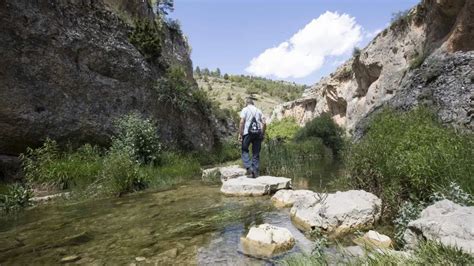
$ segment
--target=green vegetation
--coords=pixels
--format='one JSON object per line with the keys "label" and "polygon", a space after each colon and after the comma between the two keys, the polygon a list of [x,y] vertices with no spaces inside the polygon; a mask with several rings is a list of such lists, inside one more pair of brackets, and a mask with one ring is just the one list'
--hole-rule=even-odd
{"label": "green vegetation", "polygon": [[424,62],[427,56],[426,54],[422,52],[423,53],[417,53],[417,54],[410,62],[410,67],[409,65],[410,70],[416,69],[420,67]]}
{"label": "green vegetation", "polygon": [[424,108],[420,108],[404,113],[391,110],[386,110],[376,116],[371,123],[367,133],[360,142],[353,145],[348,153],[347,164],[351,186],[372,192],[380,197],[384,204],[383,209],[388,217],[392,217],[404,201],[421,202],[428,202],[439,187],[447,187],[452,182],[456,182],[463,189],[468,192],[472,192],[474,188],[472,172],[474,168],[474,163],[472,159],[474,155],[474,139],[472,135],[462,135],[449,128],[443,128],[430,111]]}
{"label": "green vegetation", "polygon": [[160,160],[161,144],[157,135],[156,128],[149,119],[142,118],[138,113],[132,113],[121,118],[116,121],[115,126],[118,132],[117,136],[112,139],[112,151],[116,151],[122,153],[129,153],[131,158],[141,164],[157,164]]}
{"label": "green vegetation", "polygon": [[337,156],[341,153],[344,147],[344,130],[336,124],[329,114],[325,113],[316,118],[309,122],[295,134],[295,139],[297,142],[302,141],[313,138],[317,138],[321,139],[325,146],[331,149],[334,155]]}
{"label": "green vegetation", "polygon": [[347,258],[339,258],[335,257],[331,258],[317,254],[305,255],[307,254],[297,254],[281,260],[279,264],[295,266],[300,265],[326,265],[331,264],[354,265],[470,265],[474,263],[474,257],[455,247],[448,247],[435,242],[428,241],[420,244],[415,250],[412,256],[405,256],[394,253],[372,252],[368,251],[363,257],[349,259]]}
{"label": "green vegetation", "polygon": [[6,191],[0,194],[0,213],[3,212],[10,213],[29,206],[31,204],[30,200],[32,196],[32,193],[30,189],[24,185],[20,184],[14,184],[7,186]]}
{"label": "green vegetation", "polygon": [[144,55],[147,60],[153,60],[159,57],[161,53],[162,45],[162,34],[158,23],[154,22],[145,19],[135,21],[135,26],[132,32],[129,37],[129,41]]}
{"label": "green vegetation", "polygon": [[361,53],[361,49],[358,47],[354,47],[352,54],[352,55],[354,58],[359,57]]}
{"label": "green vegetation", "polygon": [[300,128],[295,119],[296,118],[290,117],[288,117],[281,120],[273,122],[269,124],[266,130],[266,134],[267,138],[271,139],[287,141],[292,140]]}

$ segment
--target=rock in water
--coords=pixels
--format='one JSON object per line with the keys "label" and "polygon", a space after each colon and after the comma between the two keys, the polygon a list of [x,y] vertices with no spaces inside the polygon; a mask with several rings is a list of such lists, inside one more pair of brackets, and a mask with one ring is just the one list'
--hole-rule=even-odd
{"label": "rock in water", "polygon": [[474,206],[466,207],[456,204],[449,200],[443,200],[433,204],[422,211],[419,219],[410,222],[404,236],[404,238],[407,243],[407,247],[412,248],[416,247],[420,239],[424,239],[436,241],[448,246],[456,246],[469,253],[474,254]]}
{"label": "rock in water", "polygon": [[221,192],[227,195],[234,196],[260,196],[265,195],[276,192],[277,190],[291,188],[291,179],[282,177],[263,176],[256,178],[249,178],[245,176],[242,176],[237,178],[228,180],[224,182],[221,188]]}
{"label": "rock in water", "polygon": [[237,165],[230,165],[232,166],[221,167],[217,167],[203,170],[202,176],[202,180],[213,180],[218,178],[223,182],[224,182],[230,179],[245,175],[246,174],[246,170],[241,167]]}
{"label": "rock in water", "polygon": [[337,234],[343,232],[353,229],[372,225],[380,216],[381,200],[373,194],[360,190],[351,190],[344,192],[339,192],[324,195],[320,198],[309,196],[295,203],[290,212],[293,221],[296,226],[305,231],[308,231],[316,228],[320,228],[329,232],[333,232]]}
{"label": "rock in water", "polygon": [[68,263],[77,261],[81,259],[81,257],[76,255],[70,255],[72,256],[67,256],[63,258],[62,258],[60,262],[63,263]]}
{"label": "rock in water", "polygon": [[273,197],[271,199],[273,203],[276,207],[281,208],[292,207],[296,201],[303,200],[304,198],[313,196],[319,198],[318,194],[312,191],[308,190],[288,190],[284,189],[286,190],[281,190],[277,191]]}
{"label": "rock in water", "polygon": [[290,233],[288,229],[274,226],[269,224],[261,224],[261,225],[252,227],[246,237],[241,238],[242,249],[245,254],[257,257],[272,257],[276,255],[280,254],[292,249],[295,244],[295,240],[291,233]]}
{"label": "rock in water", "polygon": [[370,230],[363,236],[354,240],[355,243],[363,247],[378,248],[384,248],[382,249],[390,248],[392,245],[392,240],[388,236],[381,234],[376,231]]}

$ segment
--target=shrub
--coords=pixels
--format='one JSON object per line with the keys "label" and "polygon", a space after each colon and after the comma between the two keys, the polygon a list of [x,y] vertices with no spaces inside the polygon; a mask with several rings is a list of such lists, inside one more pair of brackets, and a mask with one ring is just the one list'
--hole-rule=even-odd
{"label": "shrub", "polygon": [[396,217],[393,221],[395,232],[394,238],[397,244],[401,246],[405,246],[404,235],[405,232],[408,227],[408,223],[413,220],[416,220],[419,216],[424,206],[424,203],[415,203],[407,201],[403,203],[398,210]]}
{"label": "shrub", "polygon": [[354,47],[353,50],[352,55],[354,58],[359,57],[361,53],[361,49],[357,47]]}
{"label": "shrub", "polygon": [[147,59],[151,60],[155,59],[160,56],[162,47],[161,46],[161,33],[157,24],[146,19],[134,21],[135,27],[129,37],[130,43],[134,45]]}
{"label": "shrub", "polygon": [[335,156],[338,156],[344,147],[344,133],[343,129],[336,124],[333,120],[330,115],[325,113],[309,122],[295,134],[295,141],[303,141],[307,139],[314,138],[320,138],[326,146],[332,150]]}
{"label": "shrub", "polygon": [[128,152],[123,149],[121,150],[113,150],[108,153],[104,160],[102,172],[106,192],[120,196],[126,193],[145,189],[148,185],[147,180],[139,174],[139,169],[140,165],[133,159],[133,151],[129,150]]}
{"label": "shrub", "polygon": [[30,206],[31,204],[30,200],[32,196],[32,191],[26,186],[19,184],[8,185],[7,189],[6,194],[0,196],[0,210],[7,213],[19,210],[26,207]]}
{"label": "shrub", "polygon": [[472,135],[460,135],[451,129],[442,127],[431,112],[424,108],[419,108],[409,112],[403,113],[387,109],[374,117],[365,136],[357,143],[352,146],[347,156],[347,165],[353,186],[372,192],[381,197],[384,204],[384,210],[388,207],[389,215],[394,214],[402,202],[406,200],[427,202],[438,186],[448,186],[450,182],[455,181],[468,191],[472,191],[473,186],[472,177],[474,150],[474,141]]}
{"label": "shrub", "polygon": [[144,119],[137,113],[131,113],[120,118],[115,121],[115,126],[118,132],[112,141],[112,145],[111,149],[115,151],[122,151],[126,153],[130,153],[132,159],[135,160],[141,164],[159,163],[159,157],[161,150],[161,144],[157,135],[157,129],[149,119]]}
{"label": "shrub", "polygon": [[36,149],[28,148],[25,154],[22,154],[20,157],[27,182],[35,184],[40,184],[53,185],[61,189],[68,189],[74,187],[82,187],[89,184],[98,177],[101,167],[101,160],[99,148],[87,144],[76,150],[70,148],[65,152],[60,151],[57,144],[54,140],[47,139],[42,146]]}
{"label": "shrub", "polygon": [[232,138],[232,139],[220,141],[218,142],[212,151],[208,152],[197,152],[195,153],[201,165],[212,165],[219,164],[231,161],[236,160],[241,157],[241,150],[240,145],[236,140]]}
{"label": "shrub", "polygon": [[296,119],[292,117],[288,117],[281,120],[273,122],[269,124],[266,130],[266,134],[268,138],[269,139],[273,139],[287,141],[292,140],[295,135],[300,128],[298,124],[296,123]]}
{"label": "shrub", "polygon": [[439,186],[437,187],[437,191],[433,193],[430,197],[430,202],[435,202],[440,201],[446,199],[450,200],[458,204],[465,206],[469,206],[474,205],[474,197],[470,194],[465,191],[455,182],[451,182],[448,187],[444,186]]}
{"label": "shrub", "polygon": [[424,62],[426,58],[427,57],[425,53],[422,52],[421,55],[419,52],[410,62],[410,70],[416,69],[420,67]]}

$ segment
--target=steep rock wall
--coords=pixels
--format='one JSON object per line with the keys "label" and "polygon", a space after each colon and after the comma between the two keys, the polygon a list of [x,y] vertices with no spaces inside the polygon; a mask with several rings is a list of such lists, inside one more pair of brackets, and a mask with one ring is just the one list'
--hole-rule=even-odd
{"label": "steep rock wall", "polygon": [[[283,104],[275,109],[272,115],[272,120],[293,115],[301,125],[323,113],[330,113],[338,124],[344,127],[349,134],[362,134],[361,123],[366,121],[366,117],[384,105],[408,109],[418,105],[420,101],[416,100],[421,91],[435,96],[430,103],[437,110],[443,122],[452,124],[462,129],[472,130],[472,102],[470,98],[473,91],[472,78],[474,59],[471,52],[474,48],[474,1],[462,0],[424,0],[405,17],[395,22],[372,40],[368,45],[329,76],[324,78],[305,92],[302,99]],[[422,78],[432,75],[428,80]],[[453,115],[444,115],[449,112]]]}
{"label": "steep rock wall", "polygon": [[119,116],[136,111],[151,119],[157,124],[161,138],[166,144],[177,143],[188,147],[208,149],[212,147],[217,137],[213,119],[195,106],[190,106],[185,114],[174,106],[158,101],[154,84],[165,72],[163,65],[180,65],[186,70],[188,79],[192,81],[192,65],[186,40],[171,29],[165,28],[165,38],[161,56],[157,62],[150,62],[127,40],[132,28],[118,13],[119,9],[140,19],[155,19],[147,1],[137,0],[132,1],[114,0],[97,1],[93,0],[0,0],[0,49],[2,53],[0,59],[0,154],[16,155],[24,151],[26,147],[37,147],[47,136],[62,142],[107,144],[113,132],[112,122]]}

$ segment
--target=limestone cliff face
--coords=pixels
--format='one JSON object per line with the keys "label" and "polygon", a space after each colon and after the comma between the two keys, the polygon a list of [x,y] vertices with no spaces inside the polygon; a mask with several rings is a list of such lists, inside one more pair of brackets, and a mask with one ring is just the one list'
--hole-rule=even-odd
{"label": "limestone cliff face", "polygon": [[301,125],[324,112],[330,113],[338,124],[346,128],[348,133],[359,135],[363,133],[362,126],[369,115],[382,106],[389,105],[406,110],[421,103],[426,103],[435,107],[442,121],[464,129],[472,130],[472,106],[474,54],[474,17],[474,1],[464,0],[423,0],[420,4],[411,10],[408,16],[397,21],[374,38],[360,53],[343,64],[333,73],[305,91],[303,98],[279,106],[273,111],[272,119],[280,119],[287,116],[294,116]]}
{"label": "limestone cliff face", "polygon": [[148,60],[129,42],[128,37],[133,28],[122,18],[126,16],[141,19],[155,19],[148,1],[103,0],[5,0],[0,2],[0,154],[15,155],[24,151],[27,146],[34,147],[39,145],[47,136],[62,142],[107,144],[113,131],[112,123],[115,118],[133,111],[137,111],[156,122],[162,140],[166,143],[178,142],[188,147],[209,148],[213,146],[216,136],[214,121],[196,106],[189,106],[189,112],[183,113],[174,106],[158,101],[154,84],[163,74],[167,65],[180,65],[186,70],[188,79],[192,80],[192,65],[186,40],[170,28],[164,28],[164,41],[161,55],[155,63]]}

